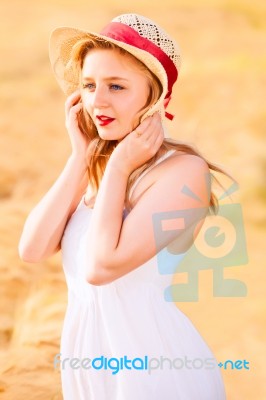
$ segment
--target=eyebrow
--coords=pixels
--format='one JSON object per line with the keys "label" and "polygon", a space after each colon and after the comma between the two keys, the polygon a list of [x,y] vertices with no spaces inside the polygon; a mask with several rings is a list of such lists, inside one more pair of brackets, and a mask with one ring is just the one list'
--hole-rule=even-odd
{"label": "eyebrow", "polygon": [[[105,78],[104,77],[104,81],[115,81],[113,80],[118,81],[116,80],[123,81],[128,81],[128,79],[120,77],[114,76]],[[82,77],[82,80],[87,81],[91,81],[94,79],[90,77]]]}

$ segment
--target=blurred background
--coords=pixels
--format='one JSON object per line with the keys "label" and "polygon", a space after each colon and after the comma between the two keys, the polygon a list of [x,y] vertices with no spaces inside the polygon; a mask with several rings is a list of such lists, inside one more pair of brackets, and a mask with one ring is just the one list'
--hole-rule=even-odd
{"label": "blurred background", "polygon": [[[266,195],[265,181],[266,173],[265,142],[266,122],[265,99],[266,77],[266,3],[262,0],[165,0],[161,2],[136,0],[130,5],[121,0],[99,0],[94,3],[83,0],[14,0],[0,2],[0,140],[1,148],[0,171],[0,399],[33,400],[62,399],[59,372],[53,368],[53,358],[59,351],[60,336],[67,298],[65,281],[62,271],[60,254],[45,262],[33,265],[21,262],[18,256],[17,246],[26,216],[53,183],[62,169],[70,153],[70,146],[64,126],[64,96],[58,87],[50,67],[48,56],[48,42],[51,31],[57,26],[71,26],[98,31],[116,15],[129,12],[136,12],[153,19],[170,33],[181,46],[183,62],[178,83],[168,110],[175,114],[175,119],[168,126],[171,136],[194,145],[208,159],[222,167],[238,181],[239,189],[234,195],[234,202],[242,206],[248,261],[241,265],[233,265],[223,271],[226,277],[244,282],[248,291],[245,297],[217,297],[213,295],[213,271],[199,271],[199,299],[195,302],[180,302],[176,305],[187,314],[210,346],[217,359],[222,362],[228,359],[248,361],[250,369],[222,369],[228,400],[262,400],[266,398],[264,363],[266,315],[265,282],[265,249]],[[226,188],[231,183],[223,179]]]}

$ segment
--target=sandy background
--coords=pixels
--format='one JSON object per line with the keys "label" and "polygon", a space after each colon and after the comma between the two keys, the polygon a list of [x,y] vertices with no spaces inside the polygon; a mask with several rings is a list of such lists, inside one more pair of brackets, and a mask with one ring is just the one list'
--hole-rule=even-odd
{"label": "sandy background", "polygon": [[263,251],[265,247],[265,206],[266,200],[265,177],[266,167],[265,148],[266,115],[265,106],[266,70],[266,6],[264,0],[230,0],[226,1],[194,0],[134,1],[130,7],[123,0],[99,0],[94,3],[82,0],[13,0],[0,2],[0,141],[1,149],[0,172],[0,297],[0,398],[4,400],[61,400],[60,375],[53,368],[53,357],[59,350],[60,333],[66,304],[66,289],[59,255],[37,265],[24,263],[18,259],[17,245],[26,215],[47,190],[60,172],[69,154],[70,148],[64,126],[64,97],[57,86],[49,65],[47,45],[51,30],[61,24],[98,30],[116,15],[131,11],[141,13],[155,20],[168,30],[181,45],[183,57],[183,66],[173,100],[169,108],[176,116],[170,127],[171,135],[196,145],[206,157],[227,169],[239,181],[240,189],[234,200],[242,205],[249,260],[246,265],[226,269],[225,276],[246,282],[249,296],[241,298],[221,298],[213,296],[212,271],[202,271],[199,275],[199,302],[179,303],[179,307],[190,317],[209,344],[219,361],[245,359],[250,362],[250,370],[222,370],[229,400],[262,400],[266,398],[264,362],[265,356],[265,255]]}

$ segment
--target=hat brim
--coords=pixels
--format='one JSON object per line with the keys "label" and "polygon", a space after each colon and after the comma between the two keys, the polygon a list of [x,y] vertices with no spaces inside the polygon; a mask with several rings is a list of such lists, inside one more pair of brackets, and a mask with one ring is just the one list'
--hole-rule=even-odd
{"label": "hat brim", "polygon": [[161,83],[163,91],[159,99],[148,111],[142,118],[142,120],[148,116],[153,114],[157,111],[159,111],[163,119],[164,116],[164,110],[163,101],[167,93],[168,82],[166,73],[160,62],[152,55],[146,51],[122,42],[94,32],[90,32],[68,27],[55,28],[50,37],[49,48],[49,55],[52,68],[59,85],[65,94],[69,95],[75,91],[79,86],[79,77],[75,69],[71,68],[71,54],[72,48],[79,40],[89,38],[105,40],[116,45],[130,53],[144,64],[145,64],[150,71],[154,73]]}

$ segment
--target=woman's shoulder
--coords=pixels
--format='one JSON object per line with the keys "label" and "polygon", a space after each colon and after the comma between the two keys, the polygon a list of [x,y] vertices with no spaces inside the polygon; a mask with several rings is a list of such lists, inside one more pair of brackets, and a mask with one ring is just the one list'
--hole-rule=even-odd
{"label": "woman's shoulder", "polygon": [[181,151],[175,150],[177,151],[171,152],[171,153],[169,157],[167,157],[167,158],[169,162],[164,164],[166,169],[172,169],[177,170],[177,169],[186,167],[196,169],[194,168],[199,168],[208,169],[208,165],[206,160],[202,157],[199,155],[186,153]]}
{"label": "woman's shoulder", "polygon": [[160,181],[161,182],[165,181],[169,183],[169,185],[173,185],[173,182],[178,182],[183,185],[188,184],[188,185],[200,178],[209,173],[208,163],[201,157],[197,155],[190,154],[176,150],[168,150],[161,156],[157,160],[143,176],[140,176],[133,187],[131,200],[133,204],[153,185]]}
{"label": "woman's shoulder", "polygon": [[199,155],[186,153],[186,152],[174,149],[170,149],[165,151],[157,160],[152,167],[150,172],[152,173],[152,169],[156,175],[158,179],[162,179],[166,174],[173,173],[180,174],[181,170],[189,171],[195,173],[205,171],[209,171],[209,168],[207,162],[204,158]]}

